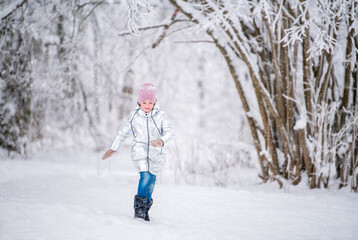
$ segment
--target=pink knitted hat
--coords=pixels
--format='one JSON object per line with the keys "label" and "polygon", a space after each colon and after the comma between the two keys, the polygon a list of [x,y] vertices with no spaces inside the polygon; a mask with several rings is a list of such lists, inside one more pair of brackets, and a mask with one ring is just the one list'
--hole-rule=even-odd
{"label": "pink knitted hat", "polygon": [[156,94],[156,90],[153,84],[149,83],[145,83],[141,85],[139,90],[138,93],[138,103],[140,103],[144,100],[149,100],[155,102],[157,101]]}

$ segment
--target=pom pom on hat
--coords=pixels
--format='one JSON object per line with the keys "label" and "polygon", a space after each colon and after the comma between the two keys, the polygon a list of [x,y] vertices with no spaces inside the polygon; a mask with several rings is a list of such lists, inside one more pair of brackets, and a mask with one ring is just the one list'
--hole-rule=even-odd
{"label": "pom pom on hat", "polygon": [[145,83],[141,85],[139,90],[138,93],[138,103],[140,103],[144,100],[149,100],[155,102],[157,101],[156,94],[156,90],[153,84],[149,83]]}

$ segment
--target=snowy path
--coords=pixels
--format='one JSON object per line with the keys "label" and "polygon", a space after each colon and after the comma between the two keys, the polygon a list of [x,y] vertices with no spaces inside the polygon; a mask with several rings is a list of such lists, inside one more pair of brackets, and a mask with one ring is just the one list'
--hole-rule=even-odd
{"label": "snowy path", "polygon": [[117,165],[112,166],[112,175],[104,167],[100,176],[97,175],[96,160],[89,154],[76,158],[76,162],[67,154],[54,154],[38,157],[34,160],[7,160],[1,157],[0,166],[0,240],[22,239],[51,240],[114,239],[118,240],[135,239],[206,239],[358,239],[358,211],[357,207],[358,195],[346,191],[338,195],[333,191],[307,191],[290,189],[289,194],[272,186],[246,186],[238,190],[190,186],[177,186],[158,182],[154,194],[154,204],[150,212],[152,220],[150,223],[134,219],[132,206],[137,182],[136,172],[124,160]]}

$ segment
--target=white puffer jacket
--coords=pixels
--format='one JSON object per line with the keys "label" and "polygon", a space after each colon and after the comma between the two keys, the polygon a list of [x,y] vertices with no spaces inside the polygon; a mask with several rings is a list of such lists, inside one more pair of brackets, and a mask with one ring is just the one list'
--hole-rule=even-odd
{"label": "white puffer jacket", "polygon": [[[148,171],[153,174],[156,175],[160,173],[166,160],[165,144],[175,137],[174,131],[165,112],[161,112],[157,103],[152,112],[146,113],[139,107],[132,113],[125,123],[123,127],[119,130],[111,147],[112,150],[117,151],[130,134],[133,135],[131,156],[133,163],[139,171]],[[150,145],[150,140],[161,139],[164,143],[164,147],[154,147]]]}

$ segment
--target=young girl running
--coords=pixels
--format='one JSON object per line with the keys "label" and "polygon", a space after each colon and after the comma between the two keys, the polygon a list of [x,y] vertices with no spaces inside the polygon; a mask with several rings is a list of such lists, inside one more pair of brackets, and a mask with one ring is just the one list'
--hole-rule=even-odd
{"label": "young girl running", "polygon": [[149,83],[145,83],[141,85],[138,94],[138,106],[134,112],[129,117],[123,127],[119,130],[111,147],[102,157],[103,160],[111,156],[114,152],[118,151],[120,147],[130,134],[133,136],[131,156],[133,163],[138,170],[140,175],[137,194],[134,199],[135,218],[141,218],[150,221],[148,212],[153,203],[152,195],[156,181],[156,177],[161,171],[166,159],[166,155],[164,147],[174,136],[174,132],[166,114],[160,110],[157,101],[156,90],[153,84]]}

